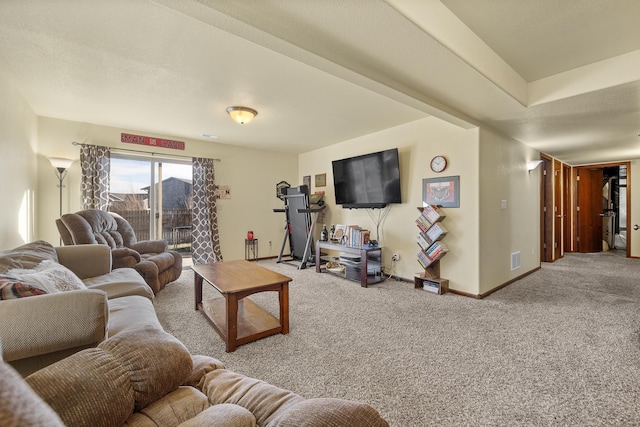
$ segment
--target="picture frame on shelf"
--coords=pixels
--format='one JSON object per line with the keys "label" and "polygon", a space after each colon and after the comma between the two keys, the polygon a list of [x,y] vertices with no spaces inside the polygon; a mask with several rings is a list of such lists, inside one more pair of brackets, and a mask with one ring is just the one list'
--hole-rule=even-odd
{"label": "picture frame on shelf", "polygon": [[460,204],[460,181],[459,176],[449,176],[447,177],[427,178],[423,179],[422,187],[423,193],[423,206],[430,205],[438,206],[448,208],[459,208]]}

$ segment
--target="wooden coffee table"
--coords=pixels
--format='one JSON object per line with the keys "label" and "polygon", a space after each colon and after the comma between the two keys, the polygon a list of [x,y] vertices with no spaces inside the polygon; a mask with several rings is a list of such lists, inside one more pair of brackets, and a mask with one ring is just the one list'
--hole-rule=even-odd
{"label": "wooden coffee table", "polygon": [[[233,352],[237,346],[279,333],[289,334],[288,286],[291,278],[262,267],[253,262],[242,260],[196,265],[191,267],[194,272],[195,309],[201,311],[225,342],[227,352]],[[279,300],[279,320],[252,301],[247,296],[265,291],[273,291],[278,292]],[[202,301],[202,287],[204,280],[222,294],[224,298],[215,298]]]}

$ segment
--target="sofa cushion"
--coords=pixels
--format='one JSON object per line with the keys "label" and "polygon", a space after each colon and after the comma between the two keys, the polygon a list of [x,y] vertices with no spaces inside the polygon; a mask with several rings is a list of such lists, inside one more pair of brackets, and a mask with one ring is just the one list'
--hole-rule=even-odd
{"label": "sofa cushion", "polygon": [[141,328],[124,332],[102,343],[96,348],[83,350],[29,375],[25,380],[60,417],[64,423],[70,426],[122,426],[135,410],[141,410],[179,387],[190,375],[192,368],[191,356],[184,346],[175,338],[164,331],[150,328]]}
{"label": "sofa cushion", "polygon": [[174,337],[160,329],[150,328],[135,328],[119,334],[101,343],[98,347],[116,357],[128,373],[135,395],[135,409],[139,411],[171,391],[175,390],[189,378],[192,371],[192,361],[190,353],[182,343]]}
{"label": "sofa cushion", "polygon": [[47,293],[46,289],[41,288],[37,286],[6,275],[0,275],[0,300],[5,300],[21,298],[25,297],[42,295]]}
{"label": "sofa cushion", "polygon": [[127,296],[138,295],[153,300],[155,296],[153,291],[138,272],[131,268],[121,268],[113,270],[109,273],[99,276],[85,279],[84,284],[91,289],[98,289],[106,292],[109,299],[113,299]]}
{"label": "sofa cushion", "polygon": [[317,398],[304,401],[281,413],[273,421],[266,425],[266,427],[309,427],[336,426],[356,426],[379,427],[389,427],[388,423],[382,418],[376,410],[367,404],[348,400],[332,398]]}
{"label": "sofa cushion", "polygon": [[199,427],[204,426],[227,427],[257,427],[256,420],[252,413],[246,409],[240,406],[231,404],[220,404],[211,406],[196,416],[178,425],[178,427]]}
{"label": "sofa cushion", "polygon": [[133,412],[134,406],[134,391],[131,385],[131,381],[124,366],[113,355],[98,348],[90,348],[74,354],[27,376],[26,381],[59,416],[67,426],[103,426],[107,427],[122,425]]}
{"label": "sofa cushion", "polygon": [[57,262],[50,260],[44,260],[39,264],[32,268],[24,269],[15,268],[7,271],[7,274],[17,278],[36,285],[41,288],[46,289],[48,293],[62,292],[73,290],[83,290],[87,289],[84,283],[71,271]]}
{"label": "sofa cushion", "polygon": [[201,383],[202,390],[208,397],[210,402],[214,405],[228,403],[241,406],[250,411],[255,417],[258,425],[265,426],[280,414],[304,400],[302,397],[292,392],[253,378],[225,369],[217,369],[205,374],[204,379]]}
{"label": "sofa cushion", "polygon": [[113,337],[118,334],[132,329],[147,328],[162,330],[163,329],[157,317],[153,304],[149,299],[136,295],[109,300],[109,311],[108,336]]}
{"label": "sofa cushion", "polygon": [[16,248],[0,252],[0,273],[6,273],[8,270],[16,268],[27,269],[35,267],[43,261],[48,260],[58,262],[57,254],[54,247],[49,243],[43,240],[39,240],[20,246]]}
{"label": "sofa cushion", "polygon": [[[186,421],[191,419],[209,407],[209,403],[207,397],[195,388],[182,386],[159,399],[140,411],[135,413],[126,421],[125,426],[129,427],[138,426],[144,427],[159,426],[177,426]],[[200,424],[202,426],[211,424]]]}
{"label": "sofa cushion", "polygon": [[40,427],[48,426],[55,427],[64,427],[64,425],[56,413],[36,394],[16,371],[4,362],[0,361],[0,376],[2,385],[0,388],[0,422],[3,426]]}

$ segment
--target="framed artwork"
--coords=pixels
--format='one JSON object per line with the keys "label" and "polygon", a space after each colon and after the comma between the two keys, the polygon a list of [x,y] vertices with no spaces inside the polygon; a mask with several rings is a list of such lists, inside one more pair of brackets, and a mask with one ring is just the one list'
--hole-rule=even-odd
{"label": "framed artwork", "polygon": [[448,176],[450,177],[427,178],[423,179],[423,205],[432,205],[450,208],[459,208],[459,197],[460,191],[459,176]]}
{"label": "framed artwork", "polygon": [[311,176],[309,175],[307,175],[303,177],[303,185],[307,186],[309,193],[311,190]]}
{"label": "framed artwork", "polygon": [[315,187],[322,187],[326,186],[326,173],[322,173],[324,174],[316,174],[315,177]]}

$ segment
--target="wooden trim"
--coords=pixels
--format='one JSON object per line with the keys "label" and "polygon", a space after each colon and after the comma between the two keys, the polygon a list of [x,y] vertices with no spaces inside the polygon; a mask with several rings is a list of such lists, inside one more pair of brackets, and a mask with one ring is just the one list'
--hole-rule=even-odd
{"label": "wooden trim", "polygon": [[474,299],[481,299],[481,296],[479,295],[469,293],[449,288],[449,293],[451,293],[462,296],[467,297]]}
{"label": "wooden trim", "polygon": [[479,295],[478,299],[486,298],[485,297],[499,290],[504,288],[509,285],[541,269],[541,267],[539,266],[535,268],[500,285],[496,287],[489,291]]}

